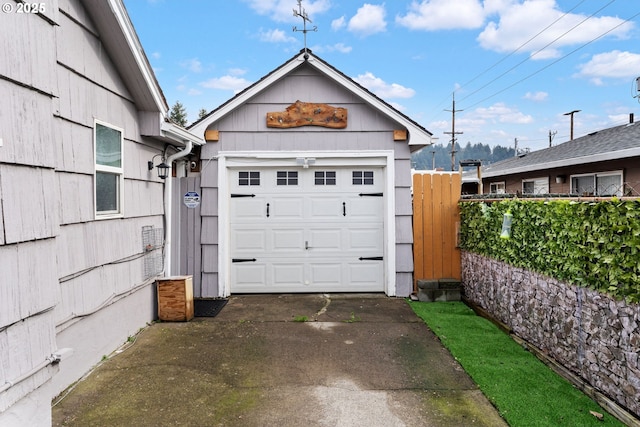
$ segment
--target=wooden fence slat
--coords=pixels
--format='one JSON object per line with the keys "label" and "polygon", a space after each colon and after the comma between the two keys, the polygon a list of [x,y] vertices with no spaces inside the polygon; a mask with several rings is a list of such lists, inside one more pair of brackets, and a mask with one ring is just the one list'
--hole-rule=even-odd
{"label": "wooden fence slat", "polygon": [[418,279],[434,279],[449,278],[460,279],[461,275],[460,256],[460,251],[457,247],[457,234],[459,219],[459,213],[458,202],[461,190],[461,175],[457,173],[427,173],[413,175],[414,239],[414,290],[417,290],[416,283]]}

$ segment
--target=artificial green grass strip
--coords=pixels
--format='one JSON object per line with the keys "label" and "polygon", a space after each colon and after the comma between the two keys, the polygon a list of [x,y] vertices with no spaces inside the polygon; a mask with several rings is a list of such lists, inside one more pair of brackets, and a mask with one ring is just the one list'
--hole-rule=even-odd
{"label": "artificial green grass strip", "polygon": [[[490,321],[475,314],[468,306],[460,302],[427,303],[410,301],[410,305],[416,314],[428,325],[492,403],[511,427],[590,426],[625,426],[591,399],[519,345]],[[604,415],[602,422],[589,412],[594,411]]]}

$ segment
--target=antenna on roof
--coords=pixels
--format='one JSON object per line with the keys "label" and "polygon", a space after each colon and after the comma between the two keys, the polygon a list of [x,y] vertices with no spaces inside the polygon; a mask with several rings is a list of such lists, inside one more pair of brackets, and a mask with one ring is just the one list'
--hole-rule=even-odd
{"label": "antenna on roof", "polygon": [[303,18],[303,29],[299,30],[296,26],[292,27],[294,32],[302,32],[304,35],[304,52],[305,50],[304,58],[308,60],[307,45],[307,32],[314,31],[312,32],[317,32],[317,26],[315,26],[311,29],[307,29],[307,22],[311,23],[313,22],[309,19],[305,9],[303,9],[301,4],[303,0],[297,0],[298,6],[298,10],[293,9],[293,16]]}
{"label": "antenna on roof", "polygon": [[636,94],[632,97],[637,98],[639,98],[638,99],[640,103],[640,77],[637,77],[635,81],[636,85]]}

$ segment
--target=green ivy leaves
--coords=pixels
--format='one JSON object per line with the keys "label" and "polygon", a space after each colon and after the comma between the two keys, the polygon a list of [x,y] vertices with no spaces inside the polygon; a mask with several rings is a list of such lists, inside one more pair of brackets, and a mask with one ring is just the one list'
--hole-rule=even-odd
{"label": "green ivy leaves", "polygon": [[[495,258],[512,265],[528,269],[580,286],[592,288],[630,302],[640,302],[640,201],[621,201],[615,198],[609,201],[593,202],[579,202],[564,200],[541,201],[511,200],[491,203],[479,202],[461,202],[461,247],[466,250]],[[512,211],[513,219],[510,239],[500,239],[503,214],[508,210]]]}

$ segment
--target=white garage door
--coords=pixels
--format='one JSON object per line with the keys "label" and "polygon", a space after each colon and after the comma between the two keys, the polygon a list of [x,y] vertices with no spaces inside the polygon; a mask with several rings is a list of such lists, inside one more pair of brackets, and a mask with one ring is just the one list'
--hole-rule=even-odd
{"label": "white garage door", "polygon": [[384,176],[382,167],[357,168],[284,168],[246,168],[229,170],[230,196],[230,221],[231,293],[355,292],[384,292],[383,225]]}

